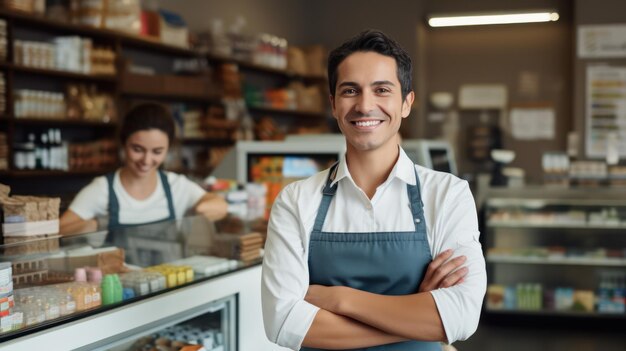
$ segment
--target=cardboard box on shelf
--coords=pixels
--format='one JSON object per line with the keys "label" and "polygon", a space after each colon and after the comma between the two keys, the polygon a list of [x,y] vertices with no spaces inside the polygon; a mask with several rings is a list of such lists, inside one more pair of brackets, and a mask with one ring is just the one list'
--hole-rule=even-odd
{"label": "cardboard box on shelf", "polygon": [[125,259],[125,251],[120,248],[111,247],[102,249],[73,252],[68,252],[66,256],[60,257],[52,257],[47,259],[47,264],[50,270],[66,272],[73,271],[77,268],[88,267],[96,267],[100,268],[103,274],[121,273],[127,271],[124,265]]}

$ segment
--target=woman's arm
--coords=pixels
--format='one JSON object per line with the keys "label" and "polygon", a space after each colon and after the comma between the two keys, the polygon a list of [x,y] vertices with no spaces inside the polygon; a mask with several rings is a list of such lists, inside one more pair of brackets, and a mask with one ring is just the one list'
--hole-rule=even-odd
{"label": "woman's arm", "polygon": [[60,234],[63,235],[79,234],[84,233],[93,232],[97,230],[97,221],[94,219],[90,219],[86,220],[81,217],[71,210],[67,210],[60,218]]}
{"label": "woman's arm", "polygon": [[227,214],[228,207],[227,203],[221,196],[211,193],[205,193],[196,203],[194,207],[194,211],[199,214],[203,215],[211,220],[218,220],[224,218]]}

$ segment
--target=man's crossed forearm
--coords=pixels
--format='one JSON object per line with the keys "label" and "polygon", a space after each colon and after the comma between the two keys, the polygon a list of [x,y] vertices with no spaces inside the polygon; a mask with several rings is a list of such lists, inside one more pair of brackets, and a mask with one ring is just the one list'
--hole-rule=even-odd
{"label": "man's crossed forearm", "polygon": [[453,252],[449,250],[440,254],[430,264],[418,292],[410,295],[392,296],[379,295],[347,287],[330,287],[315,285],[309,287],[305,300],[320,308],[303,342],[303,346],[328,349],[345,349],[374,346],[410,340],[435,341],[446,341],[445,331],[434,300],[429,291],[460,284],[467,273],[467,268],[459,268],[465,260],[463,256],[450,260]]}

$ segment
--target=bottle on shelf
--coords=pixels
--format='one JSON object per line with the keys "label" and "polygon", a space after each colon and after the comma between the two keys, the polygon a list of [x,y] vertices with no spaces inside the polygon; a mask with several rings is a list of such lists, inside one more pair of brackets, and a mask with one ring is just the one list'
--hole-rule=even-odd
{"label": "bottle on shelf", "polygon": [[47,133],[43,133],[40,135],[41,147],[41,153],[40,151],[41,159],[41,169],[46,169],[44,170],[50,169],[50,146]]}

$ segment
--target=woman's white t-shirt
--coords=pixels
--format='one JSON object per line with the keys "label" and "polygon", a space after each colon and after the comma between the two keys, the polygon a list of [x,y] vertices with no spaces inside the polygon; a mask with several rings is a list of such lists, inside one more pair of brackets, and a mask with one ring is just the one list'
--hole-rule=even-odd
{"label": "woman's white t-shirt", "polygon": [[[169,216],[169,212],[167,200],[160,177],[156,189],[149,197],[143,200],[136,200],[128,194],[120,182],[119,170],[115,172],[113,187],[119,203],[119,223],[128,224],[148,223],[164,219]],[[86,220],[98,217],[108,216],[109,196],[109,189],[107,180],[105,176],[99,176],[79,192],[72,202],[69,208],[80,217]],[[199,185],[191,181],[185,176],[170,172],[165,172],[170,186],[176,218],[180,218],[199,201],[206,192]]]}

